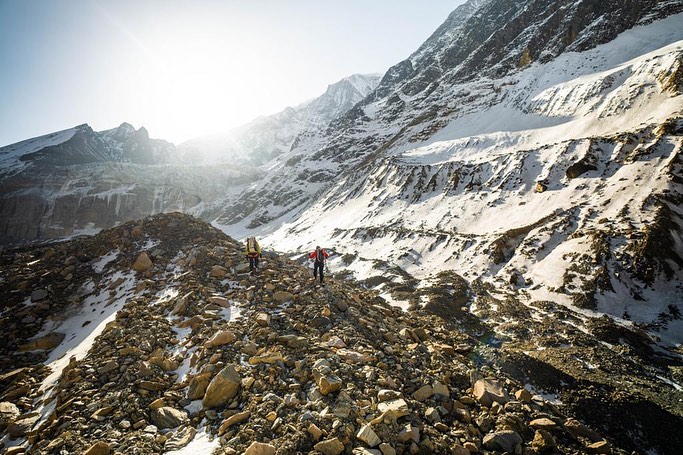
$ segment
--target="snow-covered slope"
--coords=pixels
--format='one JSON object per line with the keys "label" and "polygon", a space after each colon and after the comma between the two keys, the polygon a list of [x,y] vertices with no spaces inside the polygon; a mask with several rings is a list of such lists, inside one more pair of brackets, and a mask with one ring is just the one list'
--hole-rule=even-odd
{"label": "snow-covered slope", "polygon": [[289,107],[283,111],[270,116],[260,117],[243,126],[224,133],[190,140],[180,145],[179,150],[184,157],[195,162],[226,162],[236,164],[261,165],[287,152],[294,146],[300,145],[308,137],[325,128],[333,119],[346,112],[375,88],[379,82],[381,75],[377,74],[362,75],[356,74],[329,85],[323,95],[294,107]]}
{"label": "snow-covered slope", "polygon": [[[415,124],[411,140],[402,137],[367,160],[336,175],[326,165],[317,171],[321,184],[290,186],[290,194],[301,191],[298,201],[310,199],[292,210],[291,222],[277,228],[284,218],[276,218],[261,227],[266,243],[279,250],[301,253],[322,242],[347,258],[334,264],[337,270],[348,269],[362,279],[380,275],[395,280],[383,286],[389,298],[393,289],[403,289],[406,278],[392,266],[429,285],[440,271],[453,270],[471,282],[484,280],[528,303],[549,299],[590,315],[607,314],[654,329],[667,343],[683,343],[683,324],[674,318],[683,303],[683,228],[681,158],[683,124],[682,71],[683,55],[683,14],[679,14],[623,32],[614,40],[583,52],[567,52],[547,63],[536,63],[496,80],[485,77],[459,84],[451,89],[461,101],[457,112],[442,120],[443,126],[436,131],[420,132],[424,124]],[[258,208],[276,216],[282,208],[265,200]],[[318,163],[307,163],[311,173]],[[239,233],[239,225],[228,228]]]}
{"label": "snow-covered slope", "polygon": [[[653,3],[643,0],[615,9],[624,14],[625,18],[616,18],[606,5],[598,1],[564,2],[559,10],[558,3],[538,0],[522,2],[497,0],[486,2],[469,2],[455,10],[433,36],[410,58],[389,69],[376,89],[352,109],[331,122],[327,130],[292,148],[269,164],[266,178],[250,188],[237,200],[225,200],[226,209],[216,222],[221,225],[230,225],[230,233],[244,235],[243,228],[271,231],[287,220],[296,218],[302,209],[345,170],[363,166],[390,150],[412,148],[421,141],[465,137],[483,132],[525,129],[548,124],[548,115],[540,116],[532,114],[528,96],[580,77],[615,68],[636,57],[674,42],[683,5],[678,2]],[[653,42],[639,37],[623,40],[615,55],[600,54],[601,61],[591,60],[593,54],[584,54],[637,23],[645,24],[668,15],[665,29]],[[523,65],[502,65],[502,61],[513,61],[526,53],[518,48],[519,40],[530,45]],[[562,59],[574,49],[583,51],[569,63],[578,65],[562,67]],[[481,54],[485,51],[492,68],[482,67],[474,56]],[[548,67],[554,80],[543,79],[541,74]],[[547,40],[539,43],[535,33],[540,34]],[[513,113],[521,110],[526,115],[520,118]],[[562,120],[553,114],[552,120],[558,124]],[[499,126],[488,121],[490,117],[500,122]],[[490,114],[488,119],[481,117],[482,113]]]}
{"label": "snow-covered slope", "polygon": [[15,173],[20,171],[28,165],[27,161],[21,160],[23,156],[32,154],[46,148],[58,145],[70,140],[83,125],[76,127],[46,135],[23,141],[0,148],[0,172],[6,175]]}

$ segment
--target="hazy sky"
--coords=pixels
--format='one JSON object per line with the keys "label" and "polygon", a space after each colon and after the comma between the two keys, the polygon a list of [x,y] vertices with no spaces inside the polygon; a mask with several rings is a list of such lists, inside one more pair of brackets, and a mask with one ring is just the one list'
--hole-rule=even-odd
{"label": "hazy sky", "polygon": [[151,136],[177,142],[243,124],[257,116],[271,114],[322,94],[328,85],[354,73],[380,73],[410,55],[430,35],[463,0],[238,0],[210,1],[192,0],[0,0],[0,146],[88,122],[96,130],[110,129],[125,121],[148,129]]}

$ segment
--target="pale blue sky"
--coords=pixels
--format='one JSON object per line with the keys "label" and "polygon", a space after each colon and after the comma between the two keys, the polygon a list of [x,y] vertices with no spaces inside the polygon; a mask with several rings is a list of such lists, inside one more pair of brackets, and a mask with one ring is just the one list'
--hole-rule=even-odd
{"label": "pale blue sky", "polygon": [[196,0],[0,0],[0,146],[88,122],[96,131],[114,127],[125,121],[148,129],[151,136],[177,142],[243,124],[257,116],[271,114],[323,93],[327,85],[351,74],[381,72],[410,55],[430,35],[463,0],[234,0],[218,1]]}

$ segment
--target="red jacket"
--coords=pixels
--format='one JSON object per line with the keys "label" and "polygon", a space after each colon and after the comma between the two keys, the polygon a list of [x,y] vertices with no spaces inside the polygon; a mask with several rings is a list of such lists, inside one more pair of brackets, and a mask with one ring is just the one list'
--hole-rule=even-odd
{"label": "red jacket", "polygon": [[[309,258],[311,259],[315,259],[318,263],[319,261],[319,257],[318,259],[317,254],[318,250],[314,250],[313,252],[309,254]],[[326,249],[321,248],[320,251],[321,255],[323,260],[328,258],[329,256],[329,254],[324,250]]]}

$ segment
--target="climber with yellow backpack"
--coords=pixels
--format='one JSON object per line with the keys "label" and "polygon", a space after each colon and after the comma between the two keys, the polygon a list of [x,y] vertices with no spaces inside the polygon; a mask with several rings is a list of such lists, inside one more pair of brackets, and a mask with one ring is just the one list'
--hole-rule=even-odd
{"label": "climber with yellow backpack", "polygon": [[246,242],[245,253],[249,261],[250,272],[258,271],[259,260],[262,256],[260,246],[254,236],[248,238]]}

